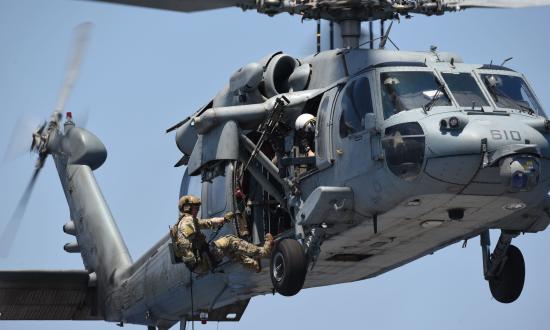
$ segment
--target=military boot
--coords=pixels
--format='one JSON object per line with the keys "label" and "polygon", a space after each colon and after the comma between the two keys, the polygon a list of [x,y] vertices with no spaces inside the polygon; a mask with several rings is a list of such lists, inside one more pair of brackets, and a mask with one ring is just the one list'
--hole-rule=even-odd
{"label": "military boot", "polygon": [[254,259],[250,257],[244,256],[240,256],[237,261],[250,270],[257,272],[255,273],[260,273],[262,269],[261,264],[259,259]]}

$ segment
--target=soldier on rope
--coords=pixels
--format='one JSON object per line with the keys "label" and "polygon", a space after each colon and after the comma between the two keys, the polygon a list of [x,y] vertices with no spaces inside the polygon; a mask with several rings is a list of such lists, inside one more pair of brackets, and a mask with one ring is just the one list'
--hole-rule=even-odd
{"label": "soldier on rope", "polygon": [[177,223],[170,230],[170,234],[173,244],[175,256],[182,259],[185,264],[193,271],[197,273],[205,273],[212,269],[226,256],[248,268],[257,272],[261,271],[261,266],[260,259],[269,257],[273,243],[273,238],[270,233],[266,234],[264,245],[259,247],[233,235],[225,235],[208,244],[205,236],[200,229],[215,229],[220,227],[231,220],[234,216],[232,212],[228,212],[222,217],[218,217],[207,219],[198,219],[197,217],[201,202],[199,198],[191,195],[180,197],[179,206],[180,216]]}

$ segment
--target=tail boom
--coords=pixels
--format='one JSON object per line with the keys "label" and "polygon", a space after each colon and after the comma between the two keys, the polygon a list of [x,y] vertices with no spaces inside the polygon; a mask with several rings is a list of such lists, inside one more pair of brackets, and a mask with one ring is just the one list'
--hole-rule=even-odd
{"label": "tail boom", "polygon": [[86,270],[91,273],[96,273],[98,287],[100,297],[105,296],[108,289],[117,285],[123,273],[132,263],[128,250],[123,240],[109,208],[95,179],[93,171],[101,166],[106,158],[106,149],[99,139],[86,130],[65,125],[65,134],[58,136],[57,150],[51,150],[69,207],[71,220],[74,224],[74,232]]}

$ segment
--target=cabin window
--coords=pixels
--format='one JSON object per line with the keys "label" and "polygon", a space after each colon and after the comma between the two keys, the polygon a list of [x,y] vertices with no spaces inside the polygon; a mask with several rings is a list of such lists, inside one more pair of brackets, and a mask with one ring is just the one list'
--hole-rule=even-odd
{"label": "cabin window", "polygon": [[187,168],[182,179],[180,189],[180,197],[187,195],[192,195],[197,197],[204,198],[201,196],[202,186],[200,176],[191,176],[188,174],[188,170]]}
{"label": "cabin window", "polygon": [[534,95],[526,83],[521,77],[497,74],[482,74],[481,76],[484,83],[492,97],[498,107],[514,109],[540,114],[542,112],[541,108]]}
{"label": "cabin window", "polygon": [[462,107],[473,107],[488,106],[489,104],[482,92],[479,86],[474,79],[474,77],[469,73],[443,73],[442,75],[457,103]]}
{"label": "cabin window", "polygon": [[182,178],[180,189],[180,197],[184,196],[185,195],[195,195],[193,196],[201,197],[201,183],[200,176],[190,176],[188,172],[187,168]]}
{"label": "cabin window", "polygon": [[380,74],[384,117],[386,119],[402,111],[421,108],[433,101],[432,106],[450,106],[451,102],[446,92],[434,74],[435,73],[424,71],[416,71],[402,72],[396,71],[394,72],[384,72]]}
{"label": "cabin window", "polygon": [[365,76],[358,79],[353,81],[346,86],[341,97],[341,102],[342,114],[340,120],[340,136],[344,138],[351,134],[363,131],[365,128],[366,113],[373,113],[373,109],[370,85],[368,80]]}
{"label": "cabin window", "polygon": [[226,188],[225,190],[226,176],[224,175],[219,175],[212,179],[212,181],[208,183],[207,194],[208,215],[213,216],[226,210]]}
{"label": "cabin window", "polygon": [[316,139],[316,147],[317,157],[321,159],[326,159],[326,154],[325,149],[326,143],[325,138],[326,134],[325,129],[327,113],[329,111],[328,107],[330,98],[331,97],[325,96],[321,102],[318,112],[317,118],[316,133],[315,131]]}

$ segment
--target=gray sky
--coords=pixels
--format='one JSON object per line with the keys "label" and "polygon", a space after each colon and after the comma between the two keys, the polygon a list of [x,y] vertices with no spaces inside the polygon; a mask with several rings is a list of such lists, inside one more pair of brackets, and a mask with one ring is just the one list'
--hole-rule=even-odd
{"label": "gray sky", "polygon": [[[107,161],[95,174],[134,259],[135,260],[160,238],[175,220],[177,199],[182,170],[171,167],[180,157],[172,136],[164,134],[164,130],[204,104],[227,83],[230,75],[241,66],[279,50],[295,56],[302,56],[314,51],[315,24],[287,15],[280,15],[273,18],[235,9],[189,14],[176,13],[68,0],[0,0],[0,154],[3,154],[16,122],[23,114],[45,119],[53,109],[63,77],[73,27],[84,21],[94,22],[94,30],[79,80],[67,105],[78,123],[80,113],[89,112],[87,127],[106,144],[109,154]],[[240,323],[218,325],[223,329],[338,328],[361,329],[476,329],[497,327],[501,329],[545,329],[550,322],[550,267],[547,254],[550,249],[550,231],[520,236],[514,243],[523,250],[527,266],[524,292],[516,303],[503,305],[493,300],[483,278],[479,240],[472,240],[464,250],[457,244],[371,280],[306,290],[294,297],[266,296],[253,299]],[[500,63],[503,59],[514,56],[508,66],[527,74],[545,110],[550,108],[550,68],[549,64],[550,8],[523,10],[476,10],[428,18],[418,16],[394,26],[391,37],[402,50],[426,50],[433,44],[446,51],[456,51],[469,63]],[[51,159],[41,174],[10,258],[0,260],[0,269],[83,269],[79,255],[68,255],[61,247],[71,240],[60,228],[68,219],[68,209]],[[32,173],[35,157],[26,155],[0,167],[0,231],[7,222]],[[2,322],[1,329],[101,329],[115,327],[111,322]],[[213,329],[217,324],[210,323],[196,328]],[[130,329],[143,327],[125,326]]]}

